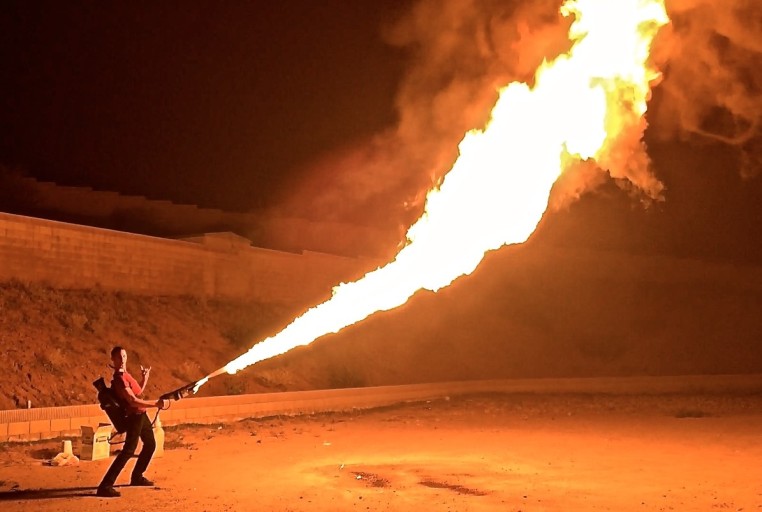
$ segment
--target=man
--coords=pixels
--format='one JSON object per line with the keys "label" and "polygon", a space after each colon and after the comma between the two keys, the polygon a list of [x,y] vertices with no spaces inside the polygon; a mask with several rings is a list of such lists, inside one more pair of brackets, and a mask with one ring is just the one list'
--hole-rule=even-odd
{"label": "man", "polygon": [[149,407],[164,408],[164,401],[160,399],[155,401],[145,400],[138,397],[146,386],[150,372],[150,367],[146,368],[141,367],[142,382],[138,383],[127,371],[127,352],[121,346],[115,346],[111,352],[112,366],[115,370],[112,382],[112,388],[126,409],[127,413],[127,425],[124,446],[111,465],[97,489],[97,496],[104,497],[117,497],[121,494],[113,487],[117,478],[129,459],[134,455],[139,439],[144,443],[131,475],[130,486],[153,486],[154,484],[143,475],[154,453],[156,445],[151,422],[146,412]]}

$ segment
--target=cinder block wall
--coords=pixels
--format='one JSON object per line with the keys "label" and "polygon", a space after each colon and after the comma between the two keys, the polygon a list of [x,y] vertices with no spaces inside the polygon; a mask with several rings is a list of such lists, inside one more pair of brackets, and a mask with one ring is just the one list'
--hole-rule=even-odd
{"label": "cinder block wall", "polygon": [[[353,410],[385,406],[401,403],[475,394],[586,394],[609,395],[671,395],[673,404],[682,395],[690,404],[696,395],[721,395],[725,397],[746,397],[753,405],[762,390],[762,375],[705,375],[669,377],[582,378],[560,379],[521,379],[449,382],[361,388],[318,390],[226,396],[187,398],[171,404],[171,408],[160,413],[162,423],[166,426],[193,423],[229,422],[245,418],[258,418],[276,415],[290,415]],[[0,442],[32,441],[61,437],[78,437],[82,426],[96,427],[101,423],[109,423],[109,419],[98,405],[79,405],[75,406],[0,411]],[[152,419],[157,412],[152,410],[148,412]]]}
{"label": "cinder block wall", "polygon": [[297,254],[252,247],[248,240],[229,233],[209,234],[185,240],[172,240],[8,214],[0,213],[0,281],[15,279],[30,282],[43,282],[59,288],[82,289],[95,287],[141,294],[170,295],[190,295],[223,298],[244,298],[278,302],[311,301],[328,295],[332,286],[343,280],[355,279],[368,269],[369,261],[308,252]]}

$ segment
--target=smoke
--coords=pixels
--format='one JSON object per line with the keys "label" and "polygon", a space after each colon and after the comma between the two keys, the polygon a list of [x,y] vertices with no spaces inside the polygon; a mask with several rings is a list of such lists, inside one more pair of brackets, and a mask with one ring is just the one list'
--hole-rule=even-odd
{"label": "smoke", "polygon": [[514,80],[528,81],[540,63],[568,49],[568,21],[558,14],[558,0],[543,0],[530,5],[520,1],[488,0],[419,0],[406,13],[381,29],[382,38],[408,56],[408,71],[402,78],[396,99],[398,123],[387,131],[361,143],[332,152],[315,162],[303,174],[303,181],[281,208],[290,213],[316,219],[362,223],[391,228],[402,234],[422,212],[426,192],[438,184],[457,158],[457,146],[466,131],[483,127],[496,100],[499,88]]}
{"label": "smoke", "polygon": [[[392,44],[408,49],[412,54],[409,72],[401,84],[397,100],[399,123],[394,136],[410,161],[414,161],[424,177],[417,198],[422,201],[426,190],[438,183],[457,157],[456,146],[467,130],[484,127],[497,97],[497,91],[511,81],[529,81],[544,59],[550,59],[569,48],[567,37],[568,22],[558,13],[558,1],[545,0],[532,3],[479,0],[463,0],[457,1],[421,0],[408,15],[386,31],[387,40]],[[412,205],[418,208],[423,206],[420,201]]]}
{"label": "smoke", "polygon": [[658,125],[657,135],[663,139],[700,137],[737,147],[741,156],[741,174],[748,178],[758,175],[762,166],[762,132],[759,127],[762,116],[762,5],[758,0],[671,0],[666,5],[673,24],[662,32],[655,48],[655,58],[664,72],[664,80],[660,87],[662,97],[654,124]]}
{"label": "smoke", "polygon": [[[316,219],[372,224],[402,233],[422,212],[426,192],[439,183],[457,157],[457,145],[467,130],[483,127],[496,98],[497,89],[512,81],[532,82],[533,74],[544,59],[550,60],[569,49],[568,30],[571,20],[559,15],[560,0],[513,1],[495,0],[419,0],[401,17],[381,29],[385,40],[408,55],[408,71],[401,81],[396,101],[398,125],[368,141],[329,154],[305,172],[305,179],[286,206],[290,213]],[[761,148],[758,123],[762,109],[762,71],[754,64],[760,61],[762,22],[758,0],[675,0],[667,5],[673,24],[661,32],[654,48],[654,64],[665,73],[657,91],[663,99],[648,114],[652,132],[662,141],[698,135],[739,147],[745,177],[759,173]],[[554,189],[550,208],[560,208],[609,179],[646,201],[662,199],[664,187],[652,171],[643,139],[645,118],[627,128],[616,149],[598,167],[583,163],[566,173]]]}

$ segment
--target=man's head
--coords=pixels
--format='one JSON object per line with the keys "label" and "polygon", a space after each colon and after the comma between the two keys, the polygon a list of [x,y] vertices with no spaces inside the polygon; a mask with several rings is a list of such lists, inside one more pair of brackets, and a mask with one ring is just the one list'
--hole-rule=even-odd
{"label": "man's head", "polygon": [[116,369],[126,369],[127,359],[127,353],[125,349],[120,346],[116,346],[111,350],[111,354],[112,366]]}

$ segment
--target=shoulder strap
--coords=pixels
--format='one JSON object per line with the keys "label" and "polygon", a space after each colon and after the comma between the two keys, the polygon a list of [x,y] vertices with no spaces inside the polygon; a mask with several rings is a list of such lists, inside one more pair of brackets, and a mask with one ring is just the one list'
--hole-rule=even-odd
{"label": "shoulder strap", "polygon": [[124,380],[123,380],[121,372],[114,372],[114,373],[112,377],[111,386],[112,388],[116,387],[125,388]]}

